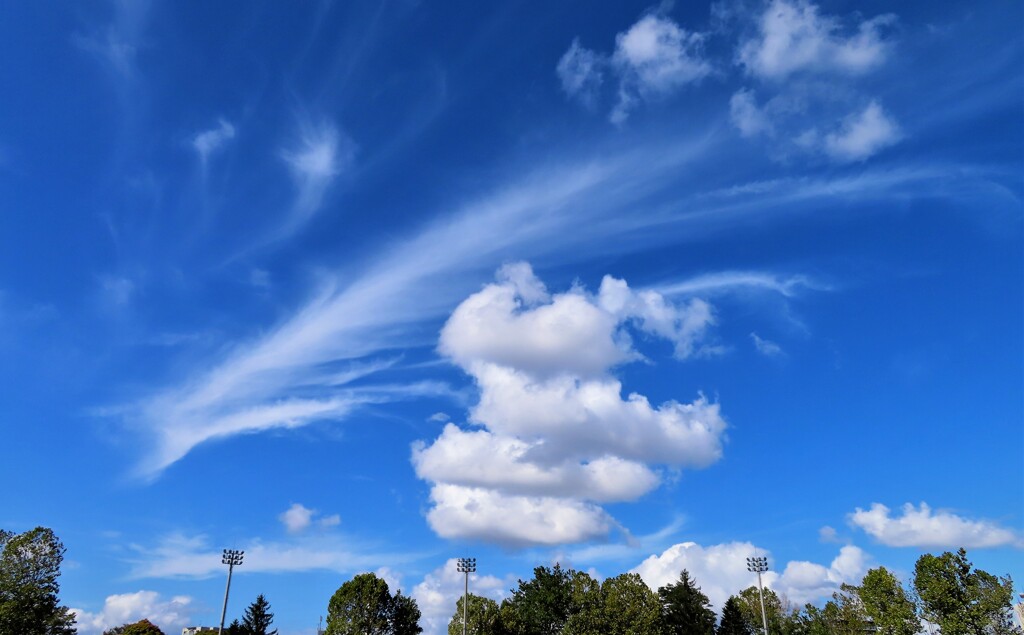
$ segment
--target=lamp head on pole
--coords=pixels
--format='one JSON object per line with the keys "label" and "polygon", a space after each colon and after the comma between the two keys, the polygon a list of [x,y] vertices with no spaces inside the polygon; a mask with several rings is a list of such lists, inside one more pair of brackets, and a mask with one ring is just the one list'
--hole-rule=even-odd
{"label": "lamp head on pole", "polygon": [[748,571],[752,572],[763,573],[768,571],[768,566],[767,557],[746,557]]}
{"label": "lamp head on pole", "polygon": [[457,558],[457,569],[459,572],[468,573],[476,572],[476,558]]}
{"label": "lamp head on pole", "polygon": [[224,549],[222,557],[222,564],[233,566],[240,566],[243,561],[244,551]]}

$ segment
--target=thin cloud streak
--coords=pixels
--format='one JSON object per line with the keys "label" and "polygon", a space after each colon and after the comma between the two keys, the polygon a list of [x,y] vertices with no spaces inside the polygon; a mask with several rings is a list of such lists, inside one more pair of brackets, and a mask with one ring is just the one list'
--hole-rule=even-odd
{"label": "thin cloud streak", "polygon": [[[238,344],[224,358],[213,360],[179,386],[165,389],[129,407],[128,421],[150,441],[138,475],[152,479],[202,442],[271,428],[296,427],[327,418],[340,419],[364,402],[379,403],[388,396],[363,394],[359,389],[334,390],[337,383],[324,379],[323,365],[362,358],[409,343],[417,326],[440,319],[495,266],[514,257],[562,263],[569,254],[582,260],[591,249],[627,251],[646,244],[653,233],[659,241],[699,236],[701,231],[740,224],[750,217],[761,219],[781,207],[788,213],[806,212],[806,206],[792,204],[824,198],[873,198],[928,181],[948,183],[950,171],[932,168],[864,172],[831,180],[774,181],[703,194],[649,214],[621,214],[660,193],[677,178],[684,167],[708,154],[711,136],[630,153],[543,170],[426,226],[412,237],[376,252],[380,255],[359,270],[346,272],[347,287],[331,281],[291,317],[264,336]],[[691,283],[668,292],[707,292],[741,282],[734,274]],[[746,282],[793,293],[799,283],[751,277]],[[300,386],[305,400],[290,401]]]}

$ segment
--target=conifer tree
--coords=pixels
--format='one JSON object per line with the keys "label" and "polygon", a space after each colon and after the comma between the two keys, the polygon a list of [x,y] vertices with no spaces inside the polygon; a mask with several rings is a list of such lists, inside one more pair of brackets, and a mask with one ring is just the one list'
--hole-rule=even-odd
{"label": "conifer tree", "polygon": [[661,587],[658,592],[661,599],[663,620],[667,635],[714,635],[716,617],[710,606],[710,601],[690,577],[688,572],[684,568],[678,582]]}

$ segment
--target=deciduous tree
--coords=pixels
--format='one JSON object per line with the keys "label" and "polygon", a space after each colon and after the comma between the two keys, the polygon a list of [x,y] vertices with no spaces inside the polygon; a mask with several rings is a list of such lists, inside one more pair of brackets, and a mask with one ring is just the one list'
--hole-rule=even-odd
{"label": "deciduous tree", "polygon": [[135,623],[126,625],[122,634],[123,635],[164,635],[163,631],[158,627],[147,619],[143,619]]}
{"label": "deciduous tree", "polygon": [[944,635],[999,635],[1015,632],[1009,615],[1012,605],[1012,582],[1009,577],[1000,578],[985,571],[974,569],[963,548],[956,553],[946,552],[939,556],[928,554],[922,555],[917,561],[915,567],[914,587],[921,601],[925,618],[938,625]]}
{"label": "deciduous tree", "polygon": [[66,549],[50,528],[38,527],[21,535],[0,530],[0,619],[0,635],[75,635],[75,617],[68,608],[60,605],[58,600],[60,567]]}
{"label": "deciduous tree", "polygon": [[883,567],[868,570],[862,581],[858,592],[865,611],[872,619],[879,635],[914,635],[921,631],[921,623],[917,615],[915,603],[911,600],[896,576]]}
{"label": "deciduous tree", "polygon": [[[471,635],[494,635],[500,631],[500,614],[499,605],[492,599],[472,594],[468,595],[469,600],[466,613],[467,633]],[[463,635],[463,613],[464,597],[460,596],[457,602],[455,611],[449,623],[448,630],[449,635]]]}
{"label": "deciduous tree", "polygon": [[341,586],[332,597],[328,605],[327,635],[416,635],[423,631],[419,624],[420,612],[414,600],[398,592],[392,596],[386,582],[370,572],[358,575]]}

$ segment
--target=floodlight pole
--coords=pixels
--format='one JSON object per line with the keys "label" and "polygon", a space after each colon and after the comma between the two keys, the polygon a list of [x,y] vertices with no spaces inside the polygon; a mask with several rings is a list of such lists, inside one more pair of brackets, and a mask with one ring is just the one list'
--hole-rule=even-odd
{"label": "floodlight pole", "polygon": [[469,573],[476,571],[476,558],[459,558],[457,561],[457,571],[465,573],[464,603],[463,604],[463,635],[467,635],[468,621],[468,579]]}
{"label": "floodlight pole", "polygon": [[764,631],[765,635],[769,635],[764,602],[762,580],[761,573],[768,571],[767,557],[756,557],[747,557],[747,567],[748,571],[757,573],[758,577],[758,585],[761,608]]}
{"label": "floodlight pole", "polygon": [[221,619],[218,631],[218,635],[222,635],[226,612],[233,569],[234,566],[241,566],[243,559],[244,551],[224,549],[222,557],[222,564],[227,564],[229,568]]}

